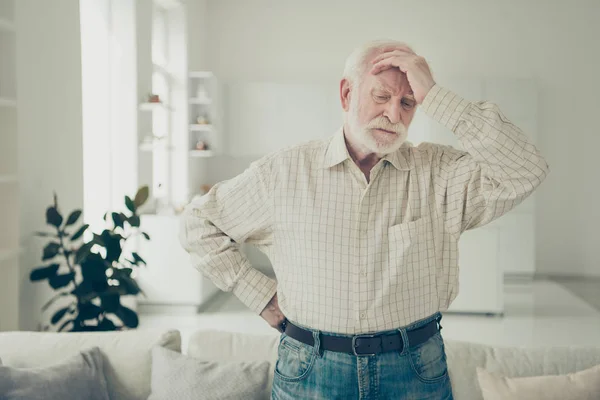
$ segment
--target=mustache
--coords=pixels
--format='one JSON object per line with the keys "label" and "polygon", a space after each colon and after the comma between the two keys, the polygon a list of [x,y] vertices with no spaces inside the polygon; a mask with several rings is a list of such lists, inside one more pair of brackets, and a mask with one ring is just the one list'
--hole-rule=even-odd
{"label": "mustache", "polygon": [[388,119],[383,117],[379,117],[370,121],[365,128],[368,129],[381,129],[394,132],[397,134],[402,134],[406,132],[406,126],[401,122],[394,124],[390,123]]}

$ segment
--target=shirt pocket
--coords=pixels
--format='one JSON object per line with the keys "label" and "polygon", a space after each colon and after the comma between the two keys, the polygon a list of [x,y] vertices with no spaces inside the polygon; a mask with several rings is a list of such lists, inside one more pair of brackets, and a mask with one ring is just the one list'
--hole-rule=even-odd
{"label": "shirt pocket", "polygon": [[388,227],[388,271],[391,284],[401,286],[404,294],[414,299],[414,296],[423,296],[423,291],[429,291],[435,279],[435,273],[431,259],[433,252],[433,242],[431,232],[431,221],[426,217],[422,217],[414,221],[395,225]]}

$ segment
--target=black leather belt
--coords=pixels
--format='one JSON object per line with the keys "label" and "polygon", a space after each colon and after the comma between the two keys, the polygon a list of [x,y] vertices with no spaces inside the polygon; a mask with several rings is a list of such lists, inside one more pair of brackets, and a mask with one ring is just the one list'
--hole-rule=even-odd
{"label": "black leather belt", "polygon": [[[349,353],[358,356],[373,356],[383,352],[394,351],[402,351],[404,344],[400,332],[392,334],[372,334],[358,335],[350,337],[340,337],[321,334],[320,339],[320,347],[325,350],[337,352]],[[423,326],[413,330],[407,331],[408,341],[411,347],[425,342],[435,334],[442,329],[438,318]],[[288,336],[308,345],[313,346],[314,340],[312,332],[297,326],[286,320],[284,331]]]}

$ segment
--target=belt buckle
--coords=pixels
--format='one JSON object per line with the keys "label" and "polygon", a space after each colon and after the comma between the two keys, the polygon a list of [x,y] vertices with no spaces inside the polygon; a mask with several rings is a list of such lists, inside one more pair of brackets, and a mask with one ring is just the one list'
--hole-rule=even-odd
{"label": "belt buckle", "polygon": [[377,354],[375,353],[364,353],[358,354],[356,351],[356,340],[362,338],[373,338],[379,336],[377,335],[358,335],[352,337],[352,349],[355,356],[374,356]]}

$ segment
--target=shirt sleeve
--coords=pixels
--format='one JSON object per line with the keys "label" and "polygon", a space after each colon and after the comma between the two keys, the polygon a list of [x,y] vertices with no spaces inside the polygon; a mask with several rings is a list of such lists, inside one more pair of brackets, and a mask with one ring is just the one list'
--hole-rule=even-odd
{"label": "shirt sleeve", "polygon": [[260,160],[253,163],[241,174],[229,180],[215,184],[207,194],[192,201],[185,209],[181,218],[180,241],[183,247],[191,256],[192,264],[215,284],[221,290],[231,292],[256,314],[260,314],[277,290],[277,282],[251,266],[249,260],[240,250],[240,244],[248,240],[258,241],[266,245],[272,240],[272,212],[268,189],[269,171],[267,165]]}
{"label": "shirt sleeve", "polygon": [[531,143],[523,132],[506,118],[495,103],[487,102],[469,102],[451,91],[436,85],[428,93],[422,105],[425,113],[454,132],[465,150],[458,150],[449,146],[436,146],[433,158],[433,170],[437,203],[441,205],[447,230],[457,237],[466,230],[482,226],[500,217],[522,202],[542,183],[549,171],[548,165],[536,147]]}

